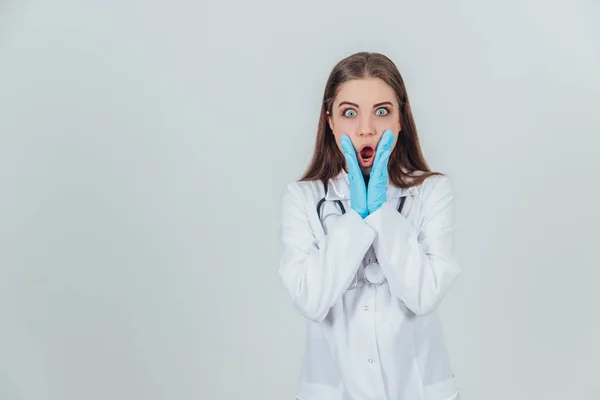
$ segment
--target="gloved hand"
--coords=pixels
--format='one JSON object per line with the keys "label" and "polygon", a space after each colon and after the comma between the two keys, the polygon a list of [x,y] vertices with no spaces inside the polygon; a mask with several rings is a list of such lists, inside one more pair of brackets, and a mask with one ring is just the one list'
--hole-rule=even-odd
{"label": "gloved hand", "polygon": [[387,196],[388,174],[388,163],[392,147],[394,141],[394,137],[391,130],[386,130],[383,134],[378,145],[374,162],[370,175],[367,194],[367,199],[368,215],[378,210],[386,200]]}
{"label": "gloved hand", "polygon": [[350,189],[350,194],[351,208],[357,212],[363,219],[369,214],[367,204],[367,188],[359,166],[357,156],[353,145],[348,135],[343,135],[341,139],[341,146],[347,164]]}

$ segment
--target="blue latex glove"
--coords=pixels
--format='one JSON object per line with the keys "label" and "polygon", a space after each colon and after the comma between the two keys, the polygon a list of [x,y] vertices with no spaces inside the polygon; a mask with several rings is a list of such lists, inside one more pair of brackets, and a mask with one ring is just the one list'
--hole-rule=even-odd
{"label": "blue latex glove", "polygon": [[369,214],[367,204],[367,188],[359,166],[357,156],[353,145],[348,135],[343,135],[341,139],[341,146],[347,165],[350,190],[350,196],[351,208],[357,212],[363,219]]}
{"label": "blue latex glove", "polygon": [[370,214],[378,210],[386,200],[387,196],[388,174],[388,163],[392,147],[394,141],[394,137],[391,130],[386,130],[383,134],[377,148],[376,154],[369,180],[367,195],[367,201],[368,213]]}

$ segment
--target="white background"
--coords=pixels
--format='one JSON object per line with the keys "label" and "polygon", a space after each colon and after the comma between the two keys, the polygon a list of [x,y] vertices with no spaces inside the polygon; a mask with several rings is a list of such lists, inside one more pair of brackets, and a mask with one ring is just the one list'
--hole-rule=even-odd
{"label": "white background", "polygon": [[600,399],[598,372],[600,326],[599,193],[600,4],[596,1],[458,1],[302,2],[68,1],[0,1],[0,400],[211,399],[292,399],[304,345],[304,320],[293,308],[278,275],[280,198],[284,185],[300,177],[311,156],[323,88],[331,68],[343,57],[361,50],[382,52],[393,59],[405,79],[427,162],[455,179],[459,251],[463,273],[443,303],[441,312],[448,346],[465,400]]}

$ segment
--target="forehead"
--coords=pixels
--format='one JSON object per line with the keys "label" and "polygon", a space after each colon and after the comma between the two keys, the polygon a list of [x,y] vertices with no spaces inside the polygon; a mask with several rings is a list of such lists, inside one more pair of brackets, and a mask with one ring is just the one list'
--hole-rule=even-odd
{"label": "forehead", "polygon": [[371,106],[374,104],[385,101],[389,101],[397,104],[395,92],[392,87],[379,78],[365,78],[363,79],[356,79],[345,82],[339,86],[337,94],[334,103],[338,104],[343,101],[347,101],[362,105]]}

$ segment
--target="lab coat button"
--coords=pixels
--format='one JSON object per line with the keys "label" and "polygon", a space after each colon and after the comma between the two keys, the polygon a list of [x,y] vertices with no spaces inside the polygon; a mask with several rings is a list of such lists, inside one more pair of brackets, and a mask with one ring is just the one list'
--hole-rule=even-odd
{"label": "lab coat button", "polygon": [[367,280],[368,281],[373,284],[380,284],[385,281],[385,277],[381,268],[379,264],[375,262],[367,265],[364,272]]}
{"label": "lab coat button", "polygon": [[373,359],[369,358],[368,361],[369,363],[373,363],[375,361]]}

